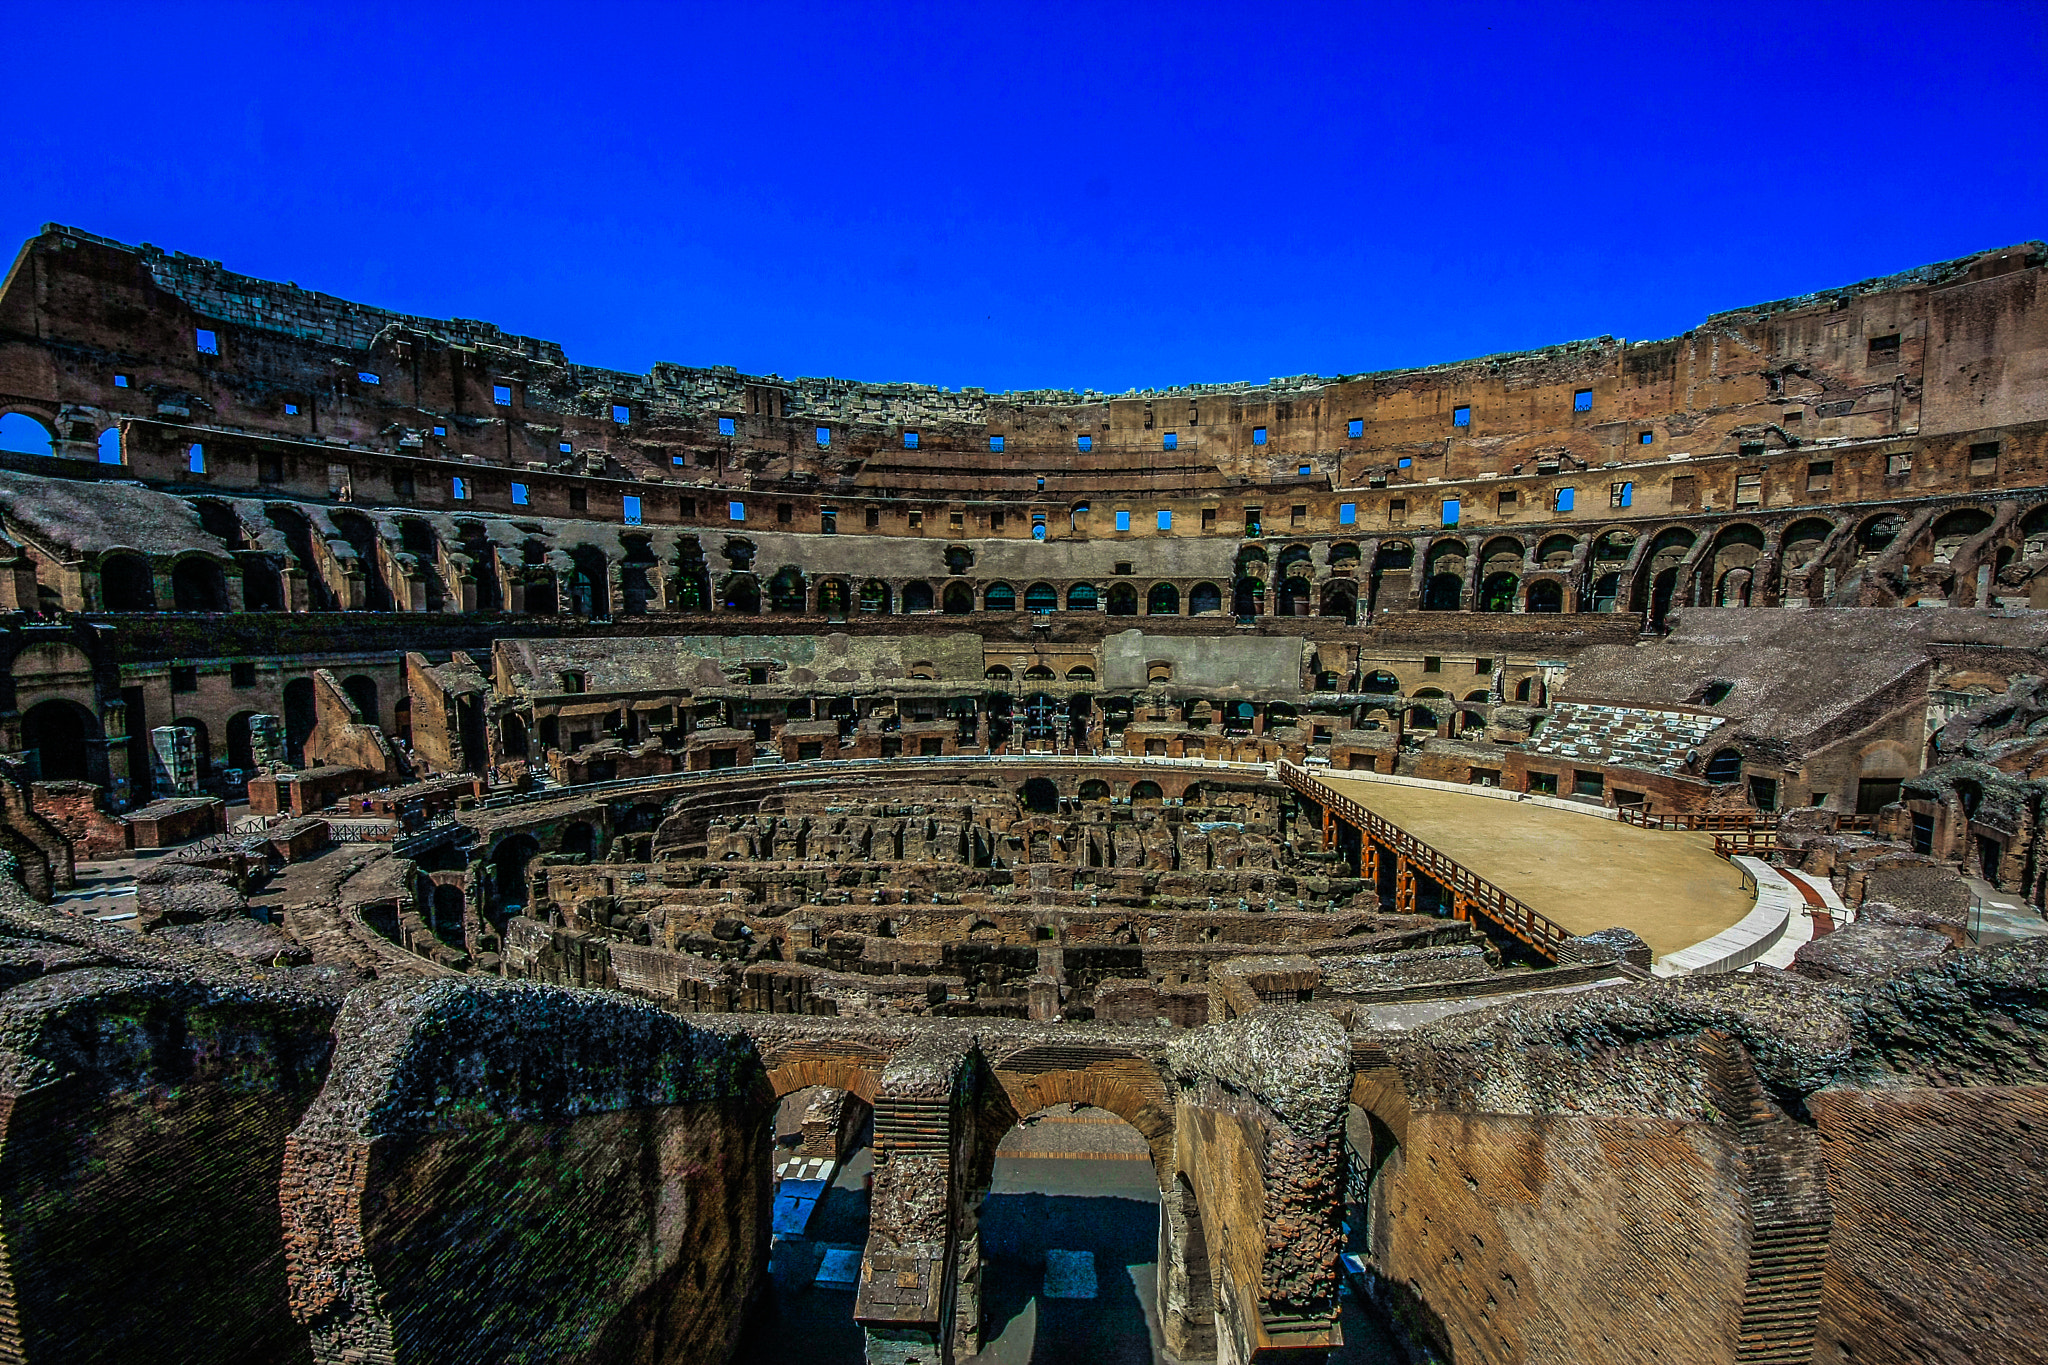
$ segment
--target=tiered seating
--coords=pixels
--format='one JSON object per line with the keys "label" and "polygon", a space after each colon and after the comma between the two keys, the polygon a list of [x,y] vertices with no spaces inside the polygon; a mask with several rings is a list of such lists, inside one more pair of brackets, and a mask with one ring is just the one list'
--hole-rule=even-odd
{"label": "tiered seating", "polygon": [[1671,775],[1677,773],[1689,750],[1703,750],[1714,730],[1726,723],[1722,717],[1652,709],[1579,703],[1558,703],[1550,719],[1541,726],[1531,745],[1535,752],[1590,763],[1631,767]]}

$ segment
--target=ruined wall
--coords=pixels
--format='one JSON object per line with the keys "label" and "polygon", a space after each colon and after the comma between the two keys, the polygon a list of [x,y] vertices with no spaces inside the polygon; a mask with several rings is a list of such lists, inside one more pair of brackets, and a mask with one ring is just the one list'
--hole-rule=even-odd
{"label": "ruined wall", "polygon": [[[694,1025],[616,996],[470,979],[359,990],[340,1020],[336,1078],[290,1140],[281,1186],[294,1313],[310,1332],[315,1362],[589,1361],[696,1362],[728,1353],[764,1264],[772,1101],[751,1042],[704,1020]],[[573,1209],[577,1236],[551,1234]]]}

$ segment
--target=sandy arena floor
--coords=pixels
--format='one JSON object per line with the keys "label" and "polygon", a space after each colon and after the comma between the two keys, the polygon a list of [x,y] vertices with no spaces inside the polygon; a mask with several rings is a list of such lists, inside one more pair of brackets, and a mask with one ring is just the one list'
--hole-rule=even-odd
{"label": "sandy arena floor", "polygon": [[1710,833],[1657,831],[1538,805],[1317,773],[1324,782],[1492,882],[1576,934],[1621,924],[1639,934],[1659,957],[1710,937],[1742,919],[1754,907],[1736,867],[1715,855]]}

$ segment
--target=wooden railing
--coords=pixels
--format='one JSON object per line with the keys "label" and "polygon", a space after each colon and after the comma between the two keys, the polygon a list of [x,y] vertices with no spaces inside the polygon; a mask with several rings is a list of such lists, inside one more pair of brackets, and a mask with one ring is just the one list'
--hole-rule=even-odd
{"label": "wooden railing", "polygon": [[1429,845],[1291,763],[1284,761],[1277,764],[1280,779],[1290,788],[1358,828],[1360,832],[1407,861],[1439,883],[1458,903],[1485,917],[1545,958],[1556,962],[1560,945],[1573,935],[1557,923]]}
{"label": "wooden railing", "polygon": [[[1733,831],[1777,830],[1782,819],[1782,813],[1748,811],[1725,813],[1650,812],[1645,805],[1637,803],[1615,806],[1616,817],[1621,821],[1645,828],[1664,830]],[[1871,832],[1876,829],[1877,815],[1837,815],[1835,827],[1836,833]]]}
{"label": "wooden railing", "polygon": [[1727,833],[1714,834],[1715,853],[1727,860],[1738,856],[1764,856],[1779,849],[1778,831],[1774,828]]}

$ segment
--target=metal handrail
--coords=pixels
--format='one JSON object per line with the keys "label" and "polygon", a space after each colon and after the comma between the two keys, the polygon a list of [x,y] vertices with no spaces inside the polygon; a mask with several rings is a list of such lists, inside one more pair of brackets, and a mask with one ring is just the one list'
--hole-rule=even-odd
{"label": "metal handrail", "polygon": [[1423,868],[1433,879],[1529,947],[1555,960],[1560,946],[1573,935],[1563,927],[1489,881],[1336,790],[1314,780],[1305,770],[1283,760],[1277,765],[1280,779],[1294,791],[1341,815],[1410,862]]}

